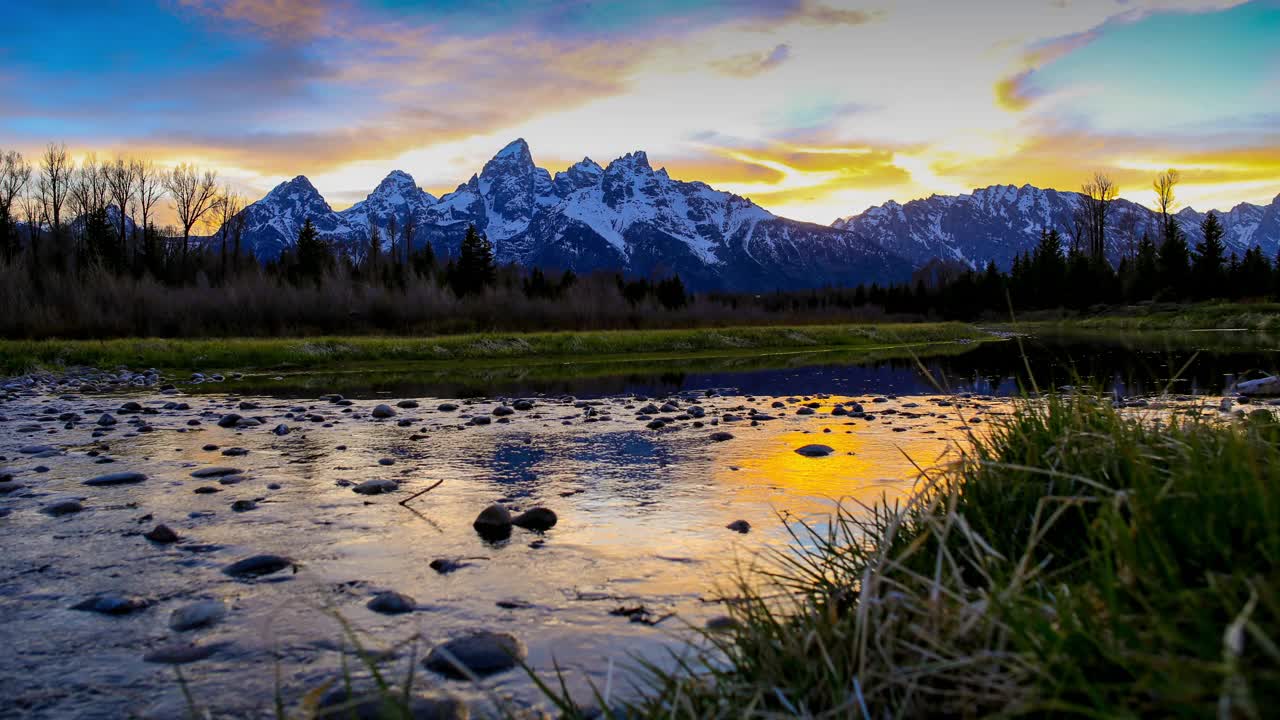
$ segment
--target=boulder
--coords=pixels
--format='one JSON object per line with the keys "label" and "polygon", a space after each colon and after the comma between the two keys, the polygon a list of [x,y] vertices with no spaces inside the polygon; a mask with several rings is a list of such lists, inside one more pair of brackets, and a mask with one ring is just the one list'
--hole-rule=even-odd
{"label": "boulder", "polygon": [[434,648],[423,663],[428,669],[454,679],[466,679],[470,676],[483,677],[513,669],[526,658],[527,651],[523,643],[510,634],[487,631],[479,631],[444,643]]}

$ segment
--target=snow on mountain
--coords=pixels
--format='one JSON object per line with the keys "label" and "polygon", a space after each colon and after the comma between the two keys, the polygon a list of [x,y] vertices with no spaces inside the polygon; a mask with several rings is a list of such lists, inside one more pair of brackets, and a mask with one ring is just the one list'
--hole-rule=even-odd
{"label": "snow on mountain", "polygon": [[261,259],[270,259],[289,246],[308,215],[322,235],[347,248],[367,241],[371,225],[380,227],[385,238],[391,217],[402,230],[408,217],[415,218],[414,245],[430,243],[438,255],[456,256],[467,227],[473,225],[491,240],[498,261],[580,272],[612,269],[632,274],[679,273],[692,288],[709,289],[771,290],[908,278],[910,265],[886,250],[842,230],[780,218],[742,197],[715,190],[703,183],[672,180],[664,169],[653,170],[644,152],[629,153],[604,167],[587,158],[555,176],[536,166],[526,142],[520,138],[499,151],[478,174],[437,200],[416,187],[408,174],[393,171],[365,201],[336,214],[303,176],[281,185],[249,208],[244,239]]}
{"label": "snow on mountain", "polygon": [[[918,267],[935,258],[980,266],[993,259],[1001,268],[1008,268],[1016,255],[1034,248],[1042,229],[1058,228],[1069,246],[1074,234],[1076,211],[1084,197],[1077,193],[1025,186],[997,185],[954,196],[934,196],[901,204],[891,201],[859,214],[836,220],[831,227],[853,232],[906,259]],[[1243,203],[1226,212],[1215,211],[1224,226],[1227,251],[1241,255],[1256,244],[1271,258],[1280,248],[1280,195],[1267,207]],[[1158,214],[1145,207],[1125,200],[1116,200],[1108,220],[1108,254],[1114,259],[1132,250],[1145,231],[1157,236]],[[1206,214],[1187,208],[1175,214],[1192,247],[1203,238],[1199,227]]]}
{"label": "snow on mountain", "polygon": [[344,245],[357,238],[367,236],[344,216],[335,212],[305,176],[298,176],[289,181],[281,183],[260,200],[246,207],[243,213],[245,222],[242,241],[261,260],[275,259],[286,249],[293,246],[304,223],[309,217],[321,237],[337,244]]}
{"label": "snow on mountain", "polygon": [[395,169],[365,199],[336,214],[362,238],[368,238],[371,227],[377,227],[383,235],[383,246],[390,246],[390,240],[385,235],[393,220],[396,228],[403,228],[411,217],[420,223],[429,208],[437,202],[437,198],[418,187],[411,174]]}

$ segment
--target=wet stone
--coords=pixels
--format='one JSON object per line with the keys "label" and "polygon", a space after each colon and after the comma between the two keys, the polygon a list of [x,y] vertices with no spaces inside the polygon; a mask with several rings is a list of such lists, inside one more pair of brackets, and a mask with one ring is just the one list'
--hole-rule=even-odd
{"label": "wet stone", "polygon": [[816,458],[825,457],[834,453],[834,449],[829,446],[818,444],[810,444],[796,449],[795,452],[800,455],[807,457]]}
{"label": "wet stone", "polygon": [[737,520],[725,526],[728,529],[738,533],[745,534],[749,532],[751,528],[751,526],[749,522],[745,520]]}
{"label": "wet stone", "polygon": [[152,542],[163,544],[167,544],[179,541],[178,534],[166,525],[162,524],[158,524],[151,530],[144,534],[144,538]]}
{"label": "wet stone", "polygon": [[117,472],[98,476],[85,481],[83,484],[90,486],[111,486],[140,483],[148,479],[145,474],[138,472]]}
{"label": "wet stone", "polygon": [[242,473],[242,469],[226,466],[212,466],[196,470],[191,473],[191,477],[201,479],[237,475]]}
{"label": "wet stone", "polygon": [[412,612],[416,609],[417,603],[413,598],[407,595],[391,591],[377,593],[367,604],[368,609],[383,614],[400,614]]}
{"label": "wet stone", "polygon": [[510,634],[487,631],[481,631],[450,640],[434,648],[424,661],[424,665],[429,669],[451,678],[466,679],[469,675],[484,677],[512,669],[525,659],[527,651],[523,643]]}
{"label": "wet stone", "polygon": [[205,600],[196,602],[180,607],[172,612],[169,622],[169,628],[180,632],[214,625],[222,620],[227,614],[226,607],[220,600]]}
{"label": "wet stone", "polygon": [[222,416],[217,423],[219,427],[228,428],[235,427],[242,419],[241,415],[234,413],[229,413]]}
{"label": "wet stone", "polygon": [[110,593],[93,596],[71,607],[71,609],[108,615],[125,615],[145,608],[150,604],[146,599]]}
{"label": "wet stone", "polygon": [[375,479],[362,482],[354,487],[353,491],[359,494],[366,495],[373,495],[389,493],[396,491],[399,487],[398,483],[394,480],[386,479]]}
{"label": "wet stone", "polygon": [[558,520],[556,513],[548,508],[535,507],[515,517],[510,522],[514,525],[528,530],[545,531],[556,525]]}
{"label": "wet stone", "polygon": [[396,411],[388,405],[384,404],[379,404],[371,412],[372,417],[379,419],[384,419],[392,417],[396,414]]}
{"label": "wet stone", "polygon": [[78,501],[73,499],[67,499],[51,503],[42,508],[40,512],[53,517],[58,517],[78,513],[84,509],[82,504]]}
{"label": "wet stone", "polygon": [[217,644],[203,645],[191,643],[179,643],[159,647],[150,651],[143,656],[143,661],[150,663],[174,665],[186,664],[206,659],[216,654],[220,646]]}
{"label": "wet stone", "polygon": [[227,575],[240,578],[249,578],[269,575],[291,567],[296,567],[292,559],[282,556],[267,554],[248,557],[227,566],[222,570]]}

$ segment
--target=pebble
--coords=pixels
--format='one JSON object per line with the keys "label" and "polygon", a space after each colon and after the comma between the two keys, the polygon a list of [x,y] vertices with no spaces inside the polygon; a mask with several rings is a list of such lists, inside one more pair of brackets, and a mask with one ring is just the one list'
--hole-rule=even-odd
{"label": "pebble", "polygon": [[296,572],[296,566],[293,560],[286,557],[268,554],[263,554],[249,557],[238,561],[227,566],[223,569],[224,574],[234,577],[256,577],[273,574],[289,567],[294,567]]}
{"label": "pebble", "polygon": [[177,542],[179,537],[175,531],[163,524],[157,524],[153,529],[144,534],[144,538],[155,543],[166,544]]}
{"label": "pebble", "polygon": [[714,442],[725,442],[734,439],[734,435],[728,432],[713,432],[709,437]]}
{"label": "pebble", "polygon": [[556,513],[549,509],[541,507],[535,507],[517,516],[509,522],[514,525],[528,530],[545,531],[556,525],[558,520]]}
{"label": "pebble", "polygon": [[217,423],[219,427],[228,428],[234,427],[236,425],[243,419],[241,415],[234,413],[229,413],[222,416]]}
{"label": "pebble", "polygon": [[395,480],[385,479],[374,479],[365,481],[355,486],[352,490],[358,494],[367,495],[374,495],[395,492],[399,486]]}
{"label": "pebble", "polygon": [[169,619],[169,628],[180,632],[210,626],[219,622],[226,616],[227,612],[224,603],[218,600],[206,600],[195,602],[181,607],[174,610]]}
{"label": "pebble", "polygon": [[40,512],[53,517],[57,517],[81,512],[84,509],[82,504],[78,501],[73,499],[67,499],[51,503],[42,508]]}
{"label": "pebble", "polygon": [[109,593],[94,596],[75,605],[71,609],[75,610],[93,612],[109,615],[125,615],[146,608],[150,603],[146,600],[141,598]]}
{"label": "pebble", "polygon": [[145,474],[138,472],[117,472],[98,476],[85,481],[83,484],[90,486],[111,486],[140,483],[148,479]]}
{"label": "pebble", "polygon": [[473,527],[481,536],[499,538],[509,535],[513,522],[511,514],[504,506],[495,503],[485,508],[477,517],[473,523]]}
{"label": "pebble", "polygon": [[243,472],[241,469],[227,466],[212,466],[196,470],[191,473],[191,477],[201,479],[208,478],[221,477],[240,474]]}
{"label": "pebble", "polygon": [[750,532],[751,527],[750,523],[745,520],[736,520],[725,526],[728,529],[743,534]]}
{"label": "pebble", "polygon": [[368,609],[383,614],[400,614],[414,611],[417,606],[416,601],[410,596],[392,591],[377,593],[367,604]]}
{"label": "pebble", "polygon": [[378,404],[372,411],[371,416],[377,419],[385,419],[395,416],[396,411],[388,405],[384,404]]}
{"label": "pebble", "polygon": [[796,453],[806,457],[816,458],[829,456],[834,453],[834,449],[829,446],[818,444],[811,444],[795,449]]}
{"label": "pebble", "polygon": [[445,642],[433,649],[424,661],[424,665],[431,670],[454,679],[467,679],[469,675],[484,677],[506,671],[515,667],[527,657],[527,650],[522,642],[511,634],[487,631],[480,631]]}
{"label": "pebble", "polygon": [[150,651],[143,656],[143,662],[160,664],[177,665],[190,663],[209,658],[222,646],[218,644],[202,645],[191,643],[178,643],[160,647]]}

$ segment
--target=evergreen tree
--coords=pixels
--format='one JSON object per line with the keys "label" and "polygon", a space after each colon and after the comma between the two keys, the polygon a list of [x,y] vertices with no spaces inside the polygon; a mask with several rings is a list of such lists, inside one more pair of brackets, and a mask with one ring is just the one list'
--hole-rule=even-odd
{"label": "evergreen tree", "polygon": [[1192,276],[1195,282],[1195,287],[1192,294],[1201,298],[1220,297],[1223,291],[1224,267],[1226,248],[1222,240],[1224,231],[1215,213],[1211,211],[1202,223],[1201,228],[1204,238],[1196,247],[1196,254],[1192,264]]}
{"label": "evergreen tree", "polygon": [[1232,280],[1233,293],[1236,297],[1253,298],[1266,296],[1271,288],[1272,282],[1271,274],[1273,268],[1259,246],[1255,246],[1247,251],[1239,265],[1236,275]]}
{"label": "evergreen tree", "polygon": [[1166,225],[1166,234],[1158,252],[1158,272],[1160,292],[1174,299],[1185,296],[1190,274],[1190,249],[1176,219],[1171,217]]}
{"label": "evergreen tree", "polygon": [[313,280],[318,286],[321,276],[331,267],[333,259],[329,245],[319,235],[310,218],[308,216],[299,232],[296,247],[296,272],[299,280]]}
{"label": "evergreen tree", "polygon": [[496,278],[496,269],[494,261],[492,244],[472,226],[468,227],[461,247],[453,281],[454,292],[460,296],[481,292],[494,283]]}

